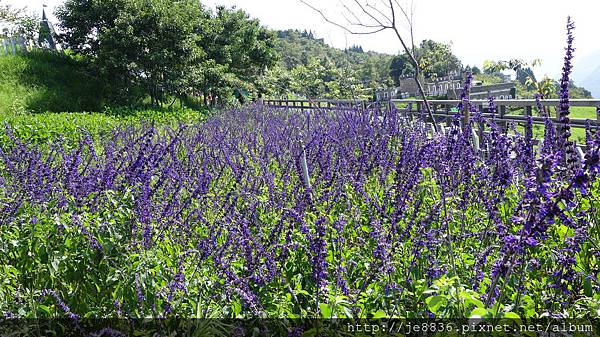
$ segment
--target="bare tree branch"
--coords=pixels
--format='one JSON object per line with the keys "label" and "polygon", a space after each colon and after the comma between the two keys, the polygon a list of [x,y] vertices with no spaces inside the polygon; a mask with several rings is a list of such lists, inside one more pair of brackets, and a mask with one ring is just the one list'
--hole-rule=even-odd
{"label": "bare tree branch", "polygon": [[375,11],[380,15],[384,17],[390,24],[392,23],[392,19],[391,19],[385,14],[379,10],[379,9],[372,5],[367,3],[366,7],[370,8]]}
{"label": "bare tree branch", "polygon": [[[430,120],[432,121],[435,131],[439,130],[432,111],[420,81],[420,66],[415,54],[416,50],[414,40],[414,1],[411,0],[411,9],[410,13],[396,0],[381,0],[381,3],[391,11],[388,16],[375,5],[373,5],[366,0],[364,4],[357,0],[351,0],[366,16],[376,24],[368,23],[363,22],[358,16],[356,12],[349,8],[344,2],[340,1],[345,11],[357,21],[355,22],[350,21],[347,16],[341,13],[351,27],[357,26],[366,29],[363,31],[358,31],[351,29],[347,26],[331,20],[323,11],[310,4],[307,0],[299,0],[299,1],[318,13],[325,21],[354,35],[367,35],[374,34],[389,29],[393,31],[404,49],[415,69],[414,75],[414,79]],[[396,7],[402,12],[410,30],[410,48],[406,43],[397,26]],[[379,15],[389,22],[384,24],[376,15]]]}
{"label": "bare tree branch", "polygon": [[343,25],[329,19],[322,11],[311,5],[307,2],[304,0],[298,0],[320,14],[325,21],[342,29],[351,34],[356,35],[365,35],[374,34],[382,31],[389,28],[390,27],[380,27],[377,29],[372,30],[368,31],[358,32],[360,31],[354,31]]}
{"label": "bare tree branch", "polygon": [[356,21],[351,21],[346,15],[346,13],[342,12],[341,14],[349,25],[362,27],[365,28],[379,28],[382,26],[378,24],[366,24],[362,22],[363,21],[359,19],[354,12],[349,9],[345,4],[341,4],[346,10],[349,13],[354,16],[355,20]]}

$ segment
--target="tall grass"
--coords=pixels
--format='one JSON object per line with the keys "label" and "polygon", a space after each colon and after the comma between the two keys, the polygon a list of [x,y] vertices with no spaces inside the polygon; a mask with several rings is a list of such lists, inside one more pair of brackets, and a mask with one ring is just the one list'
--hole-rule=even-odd
{"label": "tall grass", "polygon": [[64,54],[39,51],[33,52],[16,55],[9,55],[0,57],[0,112],[6,113],[23,112],[55,112],[100,111],[105,102],[103,96],[103,84],[91,71],[85,62]]}

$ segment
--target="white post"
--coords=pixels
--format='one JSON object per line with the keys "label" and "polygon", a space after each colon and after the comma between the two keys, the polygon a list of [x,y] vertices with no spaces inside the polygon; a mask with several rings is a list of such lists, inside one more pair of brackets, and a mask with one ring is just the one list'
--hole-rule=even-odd
{"label": "white post", "polygon": [[10,41],[12,53],[14,55],[16,55],[17,50],[16,49],[16,40],[13,36],[12,38],[11,36]]}
{"label": "white post", "polygon": [[25,53],[29,50],[27,50],[26,41],[24,37],[20,36],[18,38],[18,42],[20,47],[20,51],[24,53]]}
{"label": "white post", "polygon": [[474,129],[471,129],[472,133],[473,141],[473,147],[476,153],[478,153],[480,149],[480,142],[479,137],[477,133]]}
{"label": "white post", "polygon": [[307,162],[305,149],[303,147],[301,157],[301,163],[303,176],[305,184],[307,189],[310,189],[311,187]]}
{"label": "white post", "polygon": [[581,147],[580,146],[576,146],[576,150],[578,155],[579,155],[580,162],[581,162],[583,166],[583,164],[585,161],[585,155]]}

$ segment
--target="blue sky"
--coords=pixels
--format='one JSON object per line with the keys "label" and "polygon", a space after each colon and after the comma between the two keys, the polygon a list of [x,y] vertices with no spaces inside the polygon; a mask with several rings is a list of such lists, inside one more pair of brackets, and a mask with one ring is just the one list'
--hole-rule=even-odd
{"label": "blue sky", "polygon": [[[535,70],[538,75],[547,74],[557,79],[561,70],[565,44],[565,24],[567,15],[571,15],[576,24],[575,37],[575,62],[587,58],[586,65],[590,63],[589,57],[600,49],[598,34],[600,30],[600,0],[573,0],[569,1],[543,0],[512,0],[494,1],[472,0],[415,0],[415,9],[414,13],[416,40],[429,39],[451,43],[454,51],[465,64],[482,66],[483,60],[519,58],[529,61],[542,58],[542,65]],[[342,30],[325,22],[319,15],[298,0],[202,0],[204,4],[212,8],[218,4],[241,8],[270,28],[279,29],[294,28],[312,30],[330,44],[340,48],[355,44],[361,45],[364,49],[395,54],[401,49],[397,39],[389,31],[370,36],[349,35]],[[343,10],[338,0],[307,0],[327,13],[332,19],[344,21],[340,14]],[[51,10],[63,0],[2,0],[13,4],[39,10],[43,1]],[[398,0],[402,4],[411,0]],[[378,0],[369,0],[373,3]]]}

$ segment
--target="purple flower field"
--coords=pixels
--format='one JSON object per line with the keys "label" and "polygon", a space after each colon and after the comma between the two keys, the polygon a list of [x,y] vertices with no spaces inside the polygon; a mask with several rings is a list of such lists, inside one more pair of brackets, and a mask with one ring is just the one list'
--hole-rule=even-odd
{"label": "purple flower field", "polygon": [[[153,125],[114,129],[111,135],[98,141],[84,135],[76,144],[66,140],[40,145],[16,136],[8,126],[0,144],[0,279],[0,313],[7,317],[226,317],[230,318],[273,317],[399,317],[418,318],[441,317],[597,317],[600,309],[600,133],[594,124],[588,127],[583,160],[577,156],[568,125],[568,84],[561,91],[560,122],[546,118],[545,139],[533,140],[530,119],[522,135],[483,118],[465,94],[461,107],[472,110],[471,124],[462,126],[460,114],[445,133],[431,134],[425,123],[407,118],[402,110],[342,110],[301,112],[283,109],[253,108],[225,111],[201,124]],[[565,84],[571,68],[565,64]]]}
{"label": "purple flower field", "polygon": [[561,149],[561,135],[549,121],[545,140],[534,148],[530,134],[513,136],[484,121],[487,131],[480,141],[484,154],[473,151],[471,128],[452,127],[448,133],[428,137],[424,124],[404,119],[401,111],[343,111],[304,113],[248,109],[225,112],[201,125],[184,125],[174,128],[148,126],[118,130],[99,145],[85,138],[75,147],[59,141],[45,148],[14,138],[3,144],[0,152],[1,180],[1,240],[3,279],[0,304],[4,313],[21,316],[50,315],[229,317],[367,316],[377,314],[406,317],[451,316],[500,315],[508,311],[528,317],[544,314],[578,316],[596,315],[598,303],[598,264],[600,141],[591,129],[584,162],[569,162]]}

